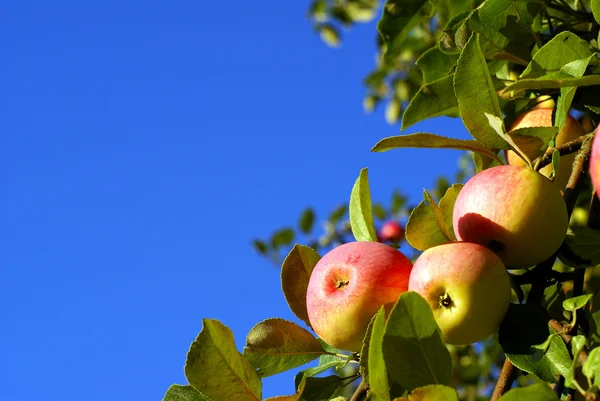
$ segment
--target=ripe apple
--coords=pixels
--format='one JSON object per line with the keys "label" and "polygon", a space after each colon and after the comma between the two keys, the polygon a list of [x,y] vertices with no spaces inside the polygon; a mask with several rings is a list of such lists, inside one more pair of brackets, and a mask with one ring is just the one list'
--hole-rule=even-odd
{"label": "ripe apple", "polygon": [[536,171],[525,167],[505,165],[487,169],[473,176],[460,191],[455,203],[453,213],[453,228],[458,241],[474,242],[488,247],[498,254],[507,268],[523,268],[532,266],[551,256],[561,245],[566,235],[568,220],[566,205],[557,186]]}
{"label": "ripe apple", "polygon": [[[511,131],[522,128],[539,127],[549,127],[553,125],[552,120],[553,108],[538,108],[525,113],[517,118],[510,129]],[[586,133],[577,120],[569,115],[563,128],[558,134],[555,139],[556,147],[571,141]],[[541,148],[543,144],[539,138],[529,137],[513,134],[511,136],[513,140],[527,155],[532,160],[542,155]],[[571,172],[575,154],[561,156],[558,169],[556,173],[554,181],[561,190],[565,188]],[[505,152],[509,165],[523,166],[526,164],[512,149]],[[549,177],[552,171],[552,165],[548,165],[539,170],[544,176]]]}
{"label": "ripe apple", "polygon": [[496,330],[506,313],[509,306],[511,295],[510,279],[504,265],[499,257],[486,247],[474,243],[452,242],[429,248],[416,260],[410,276],[409,291],[415,291],[425,298],[429,304],[446,343],[460,345],[471,343],[485,339]]}
{"label": "ripe apple", "polygon": [[370,321],[383,304],[388,314],[400,295],[407,290],[412,264],[409,259],[393,247],[381,243],[364,241],[347,243],[335,248],[322,257],[313,269],[308,286],[306,299],[309,321],[313,329],[323,341],[340,349],[353,352],[361,349],[363,339]]}
{"label": "ripe apple", "polygon": [[593,186],[596,192],[596,196],[600,197],[600,138],[600,125],[597,129],[593,139],[592,148],[589,165],[590,165],[590,174]]}
{"label": "ripe apple", "polygon": [[387,221],[381,228],[378,237],[380,241],[385,242],[398,242],[402,240],[404,236],[404,230],[402,226],[398,222],[394,221]]}

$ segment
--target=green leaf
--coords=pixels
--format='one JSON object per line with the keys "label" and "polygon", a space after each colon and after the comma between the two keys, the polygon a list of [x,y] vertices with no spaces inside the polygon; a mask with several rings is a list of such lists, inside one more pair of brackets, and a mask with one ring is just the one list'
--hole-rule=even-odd
{"label": "green leaf", "polygon": [[565,377],[565,386],[572,388],[575,388],[573,382],[576,377],[576,369],[578,361],[578,357],[581,352],[587,344],[585,336],[581,335],[577,335],[572,337],[571,341],[571,345],[573,360],[570,371]]}
{"label": "green leaf", "polygon": [[332,211],[328,219],[330,223],[335,225],[336,224],[344,217],[348,210],[348,206],[344,204],[337,207]]}
{"label": "green leaf", "polygon": [[377,28],[386,46],[386,50],[383,54],[383,60],[385,65],[394,65],[397,57],[403,49],[403,45],[413,27],[422,21],[421,10],[427,4],[427,0],[387,0],[383,8],[383,14],[377,26]]}
{"label": "green leaf", "polygon": [[384,152],[390,150],[402,148],[431,148],[467,150],[483,154],[501,162],[497,155],[490,149],[478,142],[473,140],[462,140],[440,136],[428,133],[415,133],[415,134],[396,136],[385,138],[380,141],[370,150],[374,152]]}
{"label": "green leaf", "polygon": [[320,378],[312,377],[305,377],[302,372],[296,377],[296,382],[300,380],[305,382],[304,387],[301,393],[299,400],[304,401],[328,401],[332,398],[340,394],[341,390],[350,382],[347,380],[335,375]]}
{"label": "green leaf", "polygon": [[320,36],[324,43],[331,47],[338,47],[341,42],[341,37],[339,32],[333,25],[327,24],[322,24],[318,29]]}
{"label": "green leaf", "polygon": [[423,74],[423,84],[428,84],[450,75],[458,60],[458,55],[454,54],[448,54],[443,52],[437,47],[433,47],[426,51],[416,60],[416,64],[421,70]]}
{"label": "green leaf", "polygon": [[233,334],[230,329],[217,320],[211,319],[203,319],[203,329],[192,344],[187,356],[185,367],[185,372],[188,382],[197,390],[216,401],[256,401],[261,400],[261,381],[255,369],[236,349]]}
{"label": "green leaf", "polygon": [[556,394],[549,388],[547,384],[543,383],[538,383],[522,388],[516,388],[509,391],[501,397],[500,397],[499,401],[521,401],[525,400],[530,401],[557,401],[559,400]]}
{"label": "green leaf", "polygon": [[532,347],[545,341],[554,331],[549,326],[544,316],[533,307],[529,305],[519,305],[511,304],[508,312],[499,329],[499,342],[508,358],[517,368],[533,374],[542,380],[549,382],[555,382],[555,375],[566,375],[569,371],[572,360],[562,339],[558,336],[554,336],[546,353],[542,356],[533,354]]}
{"label": "green leaf", "polygon": [[389,125],[393,125],[397,123],[401,116],[402,112],[402,102],[397,98],[391,98],[386,107],[385,114],[385,118]]}
{"label": "green leaf", "polygon": [[600,348],[594,348],[589,354],[586,362],[583,366],[582,373],[587,377],[592,380],[592,384],[596,385],[600,384]]}
{"label": "green leaf", "polygon": [[488,0],[483,3],[479,11],[479,15],[482,21],[495,30],[499,30],[506,26],[509,13],[516,13],[519,22],[524,26],[530,26],[533,22],[540,8],[533,2],[515,2],[515,0]]}
{"label": "green leaf", "polygon": [[[561,131],[565,125],[573,99],[577,90],[577,87],[560,88],[560,95],[557,101],[554,125],[558,126]],[[561,68],[561,72],[566,73],[574,77],[579,78],[583,76],[590,61],[594,56],[592,55],[587,58],[575,60],[565,65]]]}
{"label": "green leaf", "polygon": [[310,325],[306,306],[306,294],[311,274],[314,267],[321,258],[319,254],[309,247],[296,244],[286,257],[282,265],[281,275],[282,289],[287,302],[294,314],[308,325]]}
{"label": "green leaf", "polygon": [[512,137],[506,133],[503,122],[502,118],[486,113],[484,114],[488,120],[490,127],[496,132],[498,136],[505,140],[512,150],[514,150],[527,164],[531,169],[532,163],[529,157],[526,152],[521,149],[514,141]]}
{"label": "green leaf", "polygon": [[596,106],[589,105],[585,105],[585,107],[597,114],[600,114],[600,107]]}
{"label": "green leaf", "polygon": [[391,207],[391,211],[394,215],[398,214],[403,207],[405,207],[407,200],[407,198],[400,193],[396,189],[392,194]]}
{"label": "green leaf", "polygon": [[458,401],[458,396],[456,392],[453,388],[442,385],[429,385],[414,389],[407,398],[404,398],[394,401]]}
{"label": "green leaf", "polygon": [[376,218],[377,218],[380,220],[385,220],[387,217],[387,213],[385,209],[381,204],[377,203],[373,205],[373,212]]}
{"label": "green leaf", "polygon": [[[390,401],[388,377],[384,360],[383,343],[385,328],[385,310],[383,305],[374,317],[370,329],[370,335],[368,340],[367,363],[369,374],[365,379],[369,385],[370,399],[374,401]],[[361,353],[361,358],[365,356]]]}
{"label": "green leaf", "polygon": [[487,147],[493,149],[506,149],[508,144],[490,127],[486,113],[502,118],[502,113],[498,101],[497,95],[487,67],[487,63],[480,47],[478,34],[473,34],[461,53],[454,76],[454,87],[459,106],[461,116],[466,127],[474,138]]}
{"label": "green leaf", "polygon": [[271,240],[271,246],[276,249],[282,246],[290,245],[293,241],[295,236],[294,231],[290,228],[284,228],[273,233]]}
{"label": "green leaf", "polygon": [[600,264],[600,230],[596,230],[585,226],[574,226],[569,229],[565,242],[569,249],[576,257],[573,257],[565,252],[561,252],[559,255],[560,260],[565,264],[572,267],[580,267],[584,268]]}
{"label": "green leaf", "polygon": [[376,228],[375,230],[368,178],[368,170],[363,168],[353,187],[350,199],[350,218],[351,228],[356,241],[377,241]]}
{"label": "green leaf", "polygon": [[252,244],[256,251],[263,255],[266,255],[268,249],[266,243],[263,241],[258,239],[254,239],[256,240],[253,240]]}
{"label": "green leaf", "polygon": [[169,387],[162,401],[212,401],[211,399],[205,396],[193,387],[188,385],[180,385],[174,384]]}
{"label": "green leaf", "polygon": [[452,216],[455,200],[463,186],[462,184],[453,184],[439,202],[439,211],[448,230],[445,235],[440,228],[440,216],[436,217],[436,213],[430,205],[424,200],[411,212],[405,230],[406,238],[410,245],[416,249],[423,251],[429,248],[448,241],[447,235],[451,235],[451,238],[455,238],[453,234],[452,223]]}
{"label": "green leaf", "polygon": [[298,224],[301,231],[305,234],[309,234],[312,230],[314,226],[315,218],[315,211],[311,208],[306,208],[302,213],[299,220]]}
{"label": "green leaf", "polygon": [[440,231],[448,241],[456,240],[454,233],[450,231],[446,223],[446,217],[430,194],[424,189],[424,198],[430,207],[433,213],[435,220],[436,224],[437,224]]}
{"label": "green leaf", "polygon": [[521,75],[522,78],[527,78],[531,75],[539,75],[545,72],[558,71],[565,65],[575,60],[584,59],[588,58],[592,54],[589,43],[582,39],[572,32],[561,32],[536,52],[528,66]]}
{"label": "green leaf", "polygon": [[587,303],[592,297],[594,295],[590,294],[585,294],[583,295],[567,299],[563,301],[563,308],[566,310],[573,312],[584,307]]}
{"label": "green leaf", "polygon": [[310,333],[292,322],[277,318],[272,318],[261,322],[252,328],[247,337],[244,355],[258,371],[261,377],[265,377],[297,367],[317,358],[326,352],[319,341]]}
{"label": "green leaf", "polygon": [[589,75],[579,78],[574,78],[571,76],[562,72],[557,72],[540,76],[542,77],[531,79],[521,79],[505,88],[502,93],[506,93],[524,89],[547,89],[567,87],[575,87],[600,85],[600,74]]}
{"label": "green leaf", "polygon": [[593,13],[593,15],[597,23],[600,23],[600,0],[591,0],[591,9]]}
{"label": "green leaf", "polygon": [[453,81],[455,76],[449,75],[429,83],[421,87],[411,100],[402,117],[402,131],[418,122],[431,118],[442,116],[456,116],[458,113],[458,101],[454,93]]}
{"label": "green leaf", "polygon": [[410,291],[402,294],[392,310],[386,324],[383,342],[383,353],[387,369],[393,380],[406,389],[412,389],[431,384],[450,384],[452,367],[451,357],[442,340],[441,333],[428,303],[417,293]]}

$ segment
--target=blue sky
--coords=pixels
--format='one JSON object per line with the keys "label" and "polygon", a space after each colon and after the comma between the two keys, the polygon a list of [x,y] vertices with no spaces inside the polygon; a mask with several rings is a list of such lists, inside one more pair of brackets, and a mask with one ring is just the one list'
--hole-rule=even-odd
{"label": "blue sky", "polygon": [[[3,400],[24,401],[160,400],[171,383],[185,383],[183,365],[188,347],[202,327],[201,318],[217,318],[233,329],[240,349],[250,327],[262,320],[275,316],[295,320],[281,294],[278,269],[254,253],[250,241],[286,224],[294,224],[301,209],[312,205],[322,216],[347,197],[361,168],[368,167],[373,199],[386,201],[394,188],[400,188],[417,202],[424,187],[431,188],[437,175],[454,172],[458,151],[410,150],[373,154],[368,149],[381,138],[399,134],[399,128],[386,125],[382,110],[368,116],[362,112],[363,78],[375,64],[374,24],[363,25],[346,34],[341,49],[326,48],[305,18],[308,1],[209,2],[109,1],[96,3],[59,0],[10,2],[4,5],[0,33],[3,39],[0,164],[3,191],[0,199],[1,241],[0,313]],[[459,120],[440,119],[413,127],[409,132],[424,131],[459,137],[467,135]],[[291,374],[265,380],[264,397],[294,392]]]}

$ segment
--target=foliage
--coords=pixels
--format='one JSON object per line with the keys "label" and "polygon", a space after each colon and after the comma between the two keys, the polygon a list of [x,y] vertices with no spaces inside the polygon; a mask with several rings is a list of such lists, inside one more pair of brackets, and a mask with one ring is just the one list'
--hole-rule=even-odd
{"label": "foliage", "polygon": [[[337,46],[341,40],[340,29],[381,16],[378,26],[378,64],[366,78],[365,110],[369,111],[385,99],[387,106],[386,118],[392,123],[402,120],[403,129],[423,120],[440,116],[460,118],[473,138],[467,141],[424,133],[383,138],[371,150],[379,152],[411,147],[456,149],[462,152],[460,168],[451,182],[444,178],[415,205],[397,189],[387,203],[372,202],[366,169],[361,170],[347,202],[335,208],[324,221],[323,233],[317,227],[318,216],[311,207],[301,212],[296,229],[288,227],[277,230],[267,239],[255,239],[252,246],[262,255],[281,265],[282,287],[287,303],[302,325],[276,318],[258,323],[248,335],[243,355],[236,349],[231,331],[219,321],[205,319],[203,329],[191,346],[184,368],[189,385],[169,387],[164,400],[261,400],[261,378],[308,364],[296,377],[294,390],[272,400],[346,400],[347,389],[355,390],[352,400],[453,400],[458,399],[545,400],[572,399],[577,392],[588,399],[596,399],[600,383],[600,284],[596,267],[600,262],[600,202],[585,175],[594,130],[600,118],[600,62],[599,43],[600,0],[388,0],[381,6],[374,0],[313,0],[308,14],[326,43]],[[414,259],[425,249],[456,239],[452,225],[453,206],[465,180],[483,170],[505,162],[503,150],[515,150],[529,167],[539,170],[546,163],[558,167],[560,154],[577,153],[564,197],[571,220],[565,241],[556,254],[534,267],[510,271],[514,301],[494,337],[462,347],[445,344],[429,304],[415,292],[403,292],[387,317],[382,309],[373,317],[360,352],[346,353],[334,348],[312,335],[306,307],[306,291],[313,267],[328,250],[352,240],[378,241],[378,226],[392,219],[405,225],[405,238],[393,244]],[[545,154],[531,161],[507,130],[516,118],[546,100],[548,95],[555,104],[553,127],[522,129],[518,134],[540,138]],[[576,116],[590,134],[563,146],[555,147],[555,138],[569,114]]]}

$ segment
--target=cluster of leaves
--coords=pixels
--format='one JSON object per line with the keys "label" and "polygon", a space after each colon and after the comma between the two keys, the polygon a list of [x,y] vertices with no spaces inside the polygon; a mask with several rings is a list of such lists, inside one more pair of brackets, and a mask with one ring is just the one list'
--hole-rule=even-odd
{"label": "cluster of leaves", "polygon": [[[594,400],[600,387],[600,285],[591,273],[600,262],[600,198],[594,197],[585,176],[592,138],[590,134],[569,148],[557,149],[553,140],[570,113],[577,112],[594,128],[600,116],[600,65],[598,47],[600,0],[455,0],[387,0],[378,27],[381,39],[380,66],[368,79],[371,88],[400,80],[416,87],[408,92],[402,116],[403,127],[437,116],[460,117],[474,139],[465,141],[422,132],[382,139],[372,150],[378,152],[410,147],[449,148],[471,152],[476,172],[505,162],[501,150],[514,150],[533,168],[539,168],[547,158],[556,170],[561,152],[578,152],[564,197],[569,211],[587,214],[581,206],[591,204],[587,221],[582,225],[582,216],[573,215],[571,228],[560,252],[536,266],[511,273],[515,298],[495,338],[469,347],[446,347],[428,304],[418,295],[409,291],[399,298],[387,320],[381,310],[372,320],[360,353],[347,354],[330,347],[299,324],[275,318],[258,323],[248,334],[243,354],[236,350],[232,332],[219,321],[204,319],[204,327],[188,352],[185,368],[189,386],[172,385],[164,398],[169,401],[192,400],[261,400],[261,378],[317,361],[296,376],[294,394],[272,400],[345,400],[344,389],[363,379],[351,399],[396,400],[479,398],[489,393],[480,390],[493,377],[500,376],[493,398],[506,401],[523,399],[550,400],[573,397],[575,392]],[[306,290],[312,269],[320,258],[320,250],[353,239],[360,241],[377,241],[376,220],[409,215],[406,225],[406,240],[418,252],[453,239],[452,209],[462,184],[443,183],[435,197],[425,190],[423,202],[409,209],[402,195],[395,195],[389,210],[371,203],[367,172],[364,168],[355,182],[348,205],[339,208],[329,217],[326,242],[320,238],[307,243],[312,246],[295,245],[284,260],[281,271],[283,292],[293,313],[311,329],[306,310]],[[531,161],[505,130],[519,114],[534,108],[541,95],[549,95],[556,101],[552,127],[521,129],[518,134],[542,139],[544,156]],[[256,250],[274,259],[280,250],[294,243],[295,231],[289,228],[278,231],[269,241],[255,241]],[[309,209],[302,214],[299,225],[302,235],[311,236],[316,216]],[[330,16],[334,7],[345,7],[352,2],[317,2]],[[507,391],[516,376],[525,387]],[[494,370],[503,353],[507,359],[500,372]],[[339,373],[323,376],[333,368]],[[348,212],[349,224],[343,222]]]}

